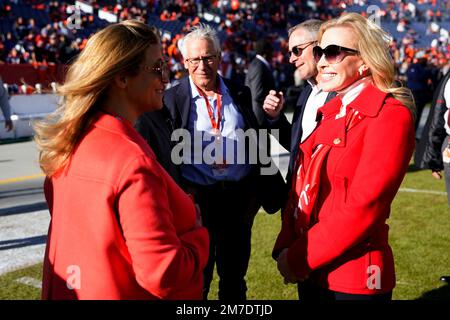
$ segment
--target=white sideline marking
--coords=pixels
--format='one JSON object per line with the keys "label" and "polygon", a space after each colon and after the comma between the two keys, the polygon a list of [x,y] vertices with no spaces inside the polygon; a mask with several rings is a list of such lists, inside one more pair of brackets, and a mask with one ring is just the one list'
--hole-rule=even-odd
{"label": "white sideline marking", "polygon": [[48,210],[42,210],[23,214],[0,216],[0,275],[32,265],[43,261],[45,250],[45,243],[36,244],[32,242],[33,238],[40,237],[47,234],[50,218]]}
{"label": "white sideline marking", "polygon": [[40,289],[42,289],[42,284],[40,280],[30,277],[23,277],[15,280],[16,282],[24,284],[30,286]]}
{"label": "white sideline marking", "polygon": [[408,188],[400,188],[399,191],[403,192],[418,193],[431,194],[447,196],[447,193],[445,192],[429,190],[424,190]]}

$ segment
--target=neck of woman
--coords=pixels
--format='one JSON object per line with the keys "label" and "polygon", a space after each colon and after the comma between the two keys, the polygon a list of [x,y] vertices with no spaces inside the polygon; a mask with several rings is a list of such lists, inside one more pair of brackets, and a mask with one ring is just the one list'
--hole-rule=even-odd
{"label": "neck of woman", "polygon": [[128,105],[124,100],[123,102],[120,98],[114,97],[116,98],[111,98],[106,100],[103,104],[103,109],[107,112],[114,115],[129,121],[133,126],[139,116],[134,112],[132,107]]}

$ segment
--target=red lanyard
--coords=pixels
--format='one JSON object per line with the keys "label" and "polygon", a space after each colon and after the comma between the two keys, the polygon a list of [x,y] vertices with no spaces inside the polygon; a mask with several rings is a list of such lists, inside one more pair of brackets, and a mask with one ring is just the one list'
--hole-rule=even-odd
{"label": "red lanyard", "polygon": [[217,96],[217,121],[215,121],[214,116],[213,108],[212,108],[206,95],[196,86],[198,91],[202,96],[204,98],[208,113],[213,131],[214,134],[219,135],[220,133],[221,112],[221,96],[220,87]]}

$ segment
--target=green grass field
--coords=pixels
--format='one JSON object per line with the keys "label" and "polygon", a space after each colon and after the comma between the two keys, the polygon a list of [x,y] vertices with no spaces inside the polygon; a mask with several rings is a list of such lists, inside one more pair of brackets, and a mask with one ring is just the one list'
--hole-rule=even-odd
{"label": "green grass field", "polygon": [[[450,286],[442,284],[439,280],[440,275],[450,275],[450,212],[445,195],[440,195],[421,193],[413,193],[400,191],[393,204],[390,218],[388,222],[390,226],[390,243],[393,249],[396,265],[397,283],[393,298],[399,300],[428,299],[450,300]],[[271,250],[280,227],[280,214],[272,215],[261,213],[256,216],[253,232],[252,254],[247,278],[249,299],[265,300],[278,299],[288,300],[297,298],[296,285],[284,285],[281,277],[278,273],[275,262],[271,259]],[[0,299],[39,299],[41,290],[17,282],[17,278],[28,277],[41,279],[41,264],[17,271],[0,277]],[[407,188],[445,192],[444,182],[433,179],[429,171],[409,171],[401,187]],[[217,299],[217,277],[215,277],[211,290],[210,299]]]}

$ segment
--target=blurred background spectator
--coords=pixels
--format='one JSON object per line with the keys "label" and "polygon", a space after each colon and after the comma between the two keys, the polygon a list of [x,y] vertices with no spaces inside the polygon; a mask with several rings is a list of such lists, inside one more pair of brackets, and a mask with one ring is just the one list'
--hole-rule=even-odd
{"label": "blurred background spectator", "polygon": [[[254,43],[261,38],[267,39],[273,45],[273,55],[269,62],[272,67],[276,87],[287,92],[290,88],[302,86],[303,80],[291,75],[294,71],[287,58],[287,29],[304,20],[312,18],[327,20],[348,11],[358,12],[379,22],[393,37],[391,49],[400,80],[406,83],[408,70],[418,52],[423,53],[426,58],[425,67],[433,76],[429,89],[448,70],[449,58],[450,1],[422,0],[380,0],[376,1],[356,0],[308,0],[274,0],[270,1],[256,0],[164,0],[133,0],[53,1],[31,0],[18,1],[0,0],[0,73],[11,88],[9,93],[14,93],[15,86],[21,86],[24,82],[32,86],[41,82],[44,92],[52,81],[61,81],[64,73],[64,66],[83,49],[89,36],[109,23],[129,19],[137,19],[156,26],[162,31],[163,45],[171,71],[171,85],[175,85],[185,72],[177,45],[180,38],[190,27],[201,22],[209,23],[219,31],[223,52],[221,74],[243,84],[249,63],[255,56]],[[10,65],[20,65],[12,73]]]}

